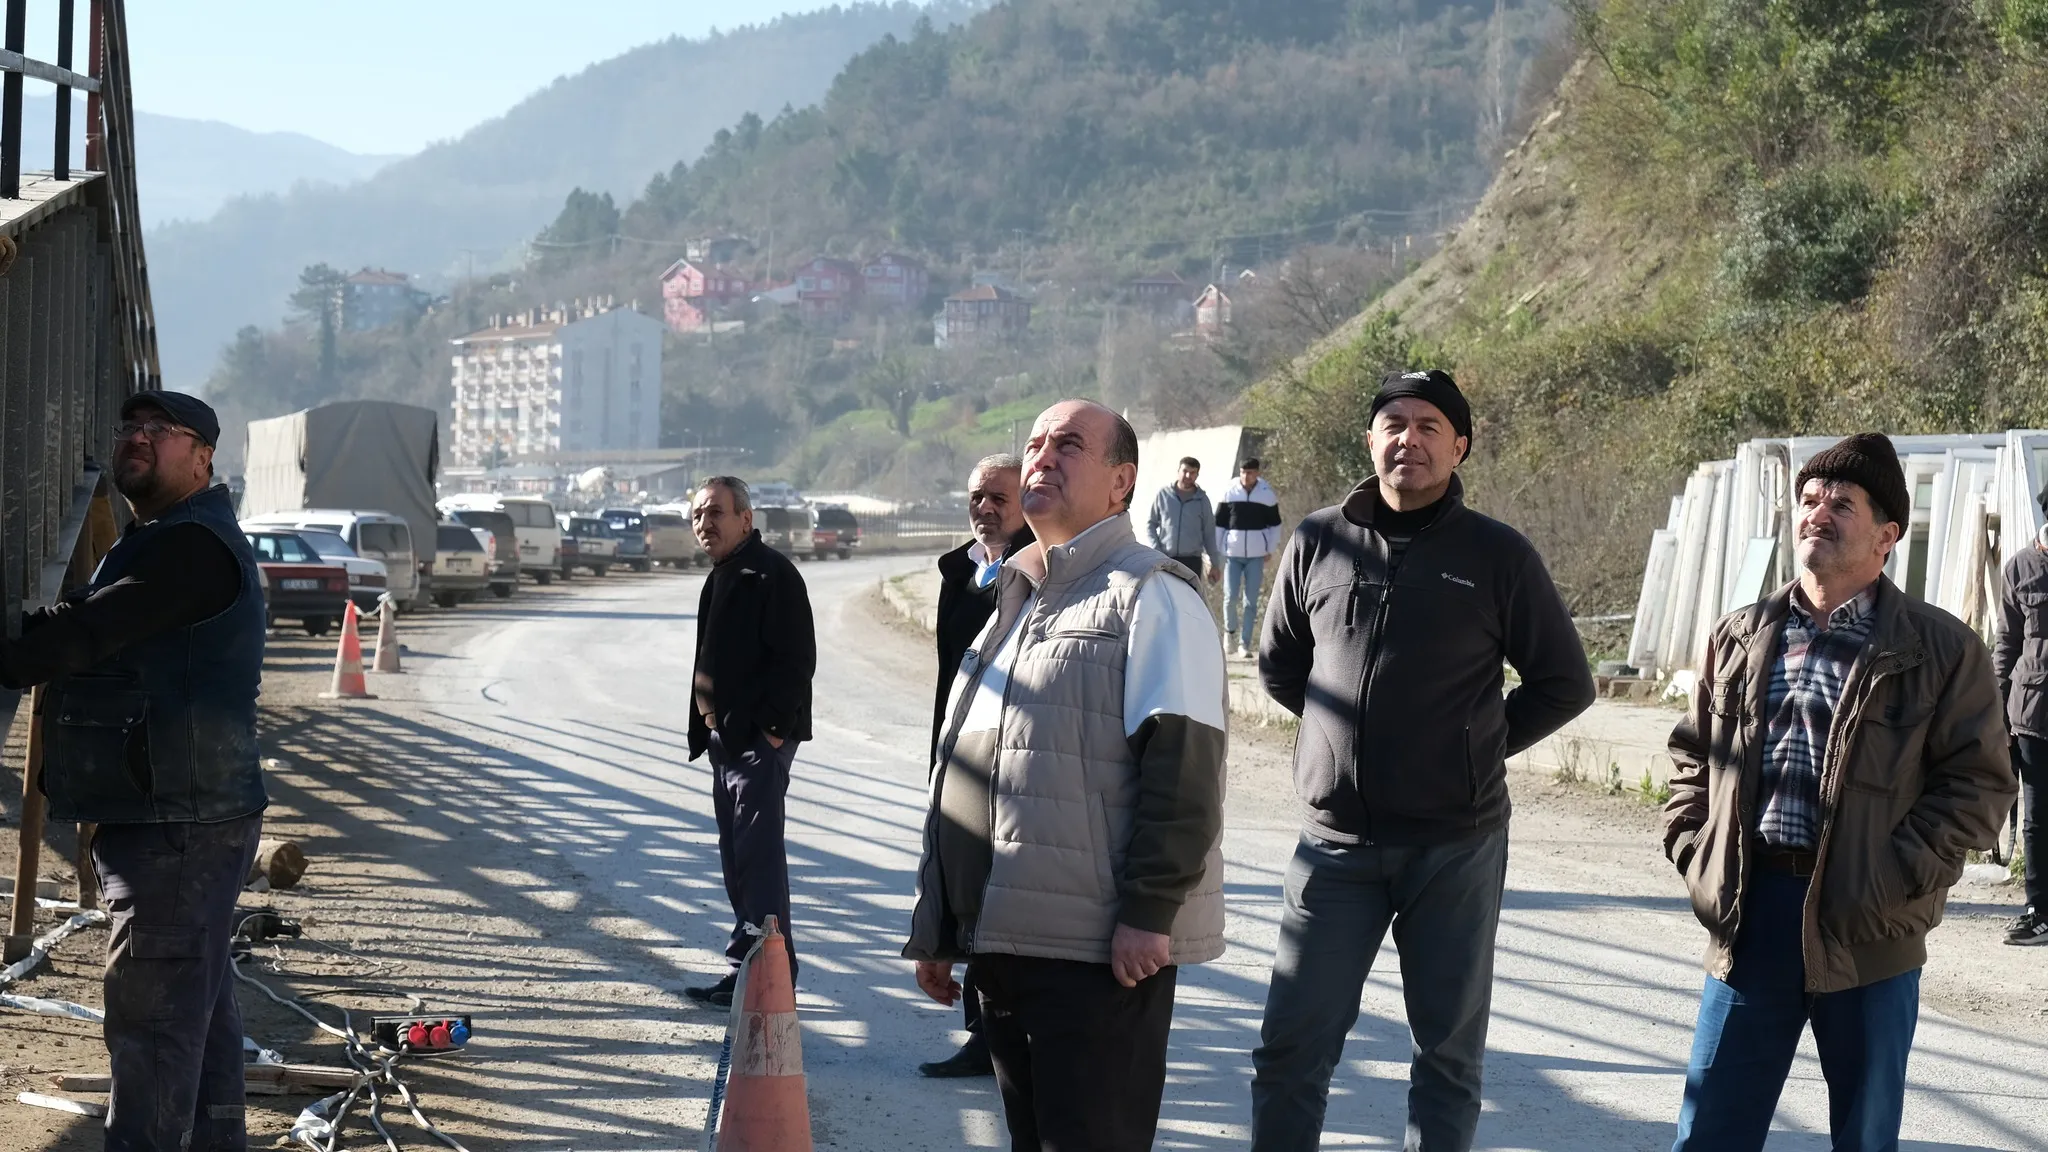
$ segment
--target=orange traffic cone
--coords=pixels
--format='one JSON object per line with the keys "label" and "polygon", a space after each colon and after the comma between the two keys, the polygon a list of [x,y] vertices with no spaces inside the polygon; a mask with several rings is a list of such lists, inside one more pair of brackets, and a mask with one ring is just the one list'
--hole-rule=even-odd
{"label": "orange traffic cone", "polygon": [[393,603],[388,599],[381,602],[379,611],[380,621],[373,670],[379,673],[401,673],[400,651],[395,632],[395,611]]}
{"label": "orange traffic cone", "polygon": [[724,1152],[811,1152],[813,1147],[801,1053],[800,1034],[786,942],[771,915],[740,971],[726,1041],[728,1057],[722,1061],[706,1125],[704,1148]]}
{"label": "orange traffic cone", "polygon": [[346,605],[330,691],[321,694],[322,699],[376,699],[368,691],[361,658],[357,608],[352,600]]}

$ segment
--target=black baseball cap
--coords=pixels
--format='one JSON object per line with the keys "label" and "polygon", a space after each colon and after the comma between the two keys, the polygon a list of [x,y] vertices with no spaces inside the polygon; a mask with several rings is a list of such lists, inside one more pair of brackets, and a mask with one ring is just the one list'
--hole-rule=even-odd
{"label": "black baseball cap", "polygon": [[120,417],[123,421],[131,420],[142,408],[155,407],[178,424],[191,430],[209,447],[216,447],[220,430],[218,418],[212,407],[199,398],[183,393],[167,391],[149,391],[138,393],[128,398],[121,406]]}

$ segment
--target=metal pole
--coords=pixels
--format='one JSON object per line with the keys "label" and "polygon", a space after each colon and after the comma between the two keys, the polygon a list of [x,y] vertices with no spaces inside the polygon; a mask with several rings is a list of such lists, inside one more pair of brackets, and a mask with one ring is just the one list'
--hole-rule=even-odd
{"label": "metal pole", "polygon": [[[0,198],[19,199],[20,190],[23,77],[20,72],[6,72],[0,82]],[[26,0],[7,0],[4,35],[4,48],[18,54],[25,52]]]}
{"label": "metal pole", "polygon": [[[87,94],[86,117],[86,140],[85,163],[89,170],[103,172],[107,170],[105,159],[105,129],[101,92],[91,92]],[[103,12],[102,0],[90,0],[88,11],[88,47],[87,72],[102,81],[103,88],[106,73],[104,57]]]}
{"label": "metal pole", "polygon": [[[70,144],[72,101],[72,88],[60,84],[56,89],[55,122],[55,136],[53,146],[53,177],[59,181],[68,181],[70,177]],[[74,0],[59,0],[58,25],[57,67],[67,70],[72,69],[74,21]]]}

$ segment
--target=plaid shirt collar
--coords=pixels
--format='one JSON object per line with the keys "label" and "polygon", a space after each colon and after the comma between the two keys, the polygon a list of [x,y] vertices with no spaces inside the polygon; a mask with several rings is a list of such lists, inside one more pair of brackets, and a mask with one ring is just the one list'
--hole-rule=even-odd
{"label": "plaid shirt collar", "polygon": [[[1846,628],[1860,623],[1874,611],[1877,597],[1878,583],[1874,582],[1858,594],[1834,609],[1829,615],[1826,629]],[[1821,630],[1814,620],[1813,611],[1808,604],[1802,587],[1795,583],[1791,591],[1787,623],[1810,630]]]}

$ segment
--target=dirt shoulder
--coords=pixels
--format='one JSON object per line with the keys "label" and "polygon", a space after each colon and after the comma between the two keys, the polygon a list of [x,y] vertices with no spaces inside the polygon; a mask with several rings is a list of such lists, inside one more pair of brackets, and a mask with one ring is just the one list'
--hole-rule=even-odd
{"label": "dirt shoulder", "polygon": [[[375,701],[325,701],[335,642],[278,633],[268,643],[259,733],[272,798],[264,834],[297,840],[311,859],[305,880],[292,891],[243,896],[241,908],[272,907],[304,924],[304,938],[265,943],[244,970],[337,1024],[345,1008],[366,1028],[369,1014],[423,1010],[473,1013],[491,1059],[418,1062],[404,1075],[434,1122],[476,1152],[508,1148],[642,1148],[680,1145],[686,1126],[674,1115],[619,1116],[606,1086],[635,1083],[635,1097],[698,1098],[723,1032],[630,943],[646,933],[631,916],[576,897],[577,876],[545,842],[553,830],[521,828],[538,798],[517,783],[529,768],[518,754],[467,740],[438,726],[405,677],[371,676]],[[96,1152],[104,1144],[99,1121],[24,1106],[14,1098],[26,1090],[103,1103],[104,1095],[56,1092],[48,1073],[104,1074],[108,1062],[96,1024],[9,1011],[0,1015],[0,1145],[13,1152]],[[541,612],[576,592],[526,587],[513,603],[408,617],[400,628],[415,670],[442,657],[456,638],[502,611]],[[105,931],[90,928],[58,945],[46,966],[11,991],[99,1007]],[[245,986],[239,995],[247,1034],[296,1063],[345,1065],[342,1044]],[[249,1097],[251,1147],[277,1144],[316,1093]],[[0,779],[0,857],[11,867],[18,835],[22,726],[17,726]],[[53,827],[46,839],[44,876],[58,880],[64,900],[77,898],[71,827]],[[385,1121],[406,1147],[436,1147],[430,1136],[386,1111]],[[342,1147],[382,1146],[357,1110]],[[62,911],[38,911],[38,933],[61,921]]]}

